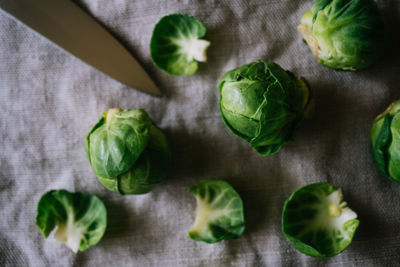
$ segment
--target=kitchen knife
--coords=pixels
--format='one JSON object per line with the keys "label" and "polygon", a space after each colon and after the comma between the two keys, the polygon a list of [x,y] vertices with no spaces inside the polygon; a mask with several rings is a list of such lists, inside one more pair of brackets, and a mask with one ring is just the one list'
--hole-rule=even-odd
{"label": "kitchen knife", "polygon": [[153,95],[160,96],[161,92],[141,66],[127,50],[109,33],[92,18],[73,2],[69,0],[0,0],[0,7],[8,13],[75,56],[117,80],[129,86]]}

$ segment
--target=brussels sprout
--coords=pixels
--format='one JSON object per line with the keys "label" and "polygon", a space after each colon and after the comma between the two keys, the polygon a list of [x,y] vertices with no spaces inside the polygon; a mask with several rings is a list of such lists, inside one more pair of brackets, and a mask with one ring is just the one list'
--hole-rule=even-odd
{"label": "brussels sprout", "polygon": [[294,139],[295,133],[303,116],[306,109],[310,107],[310,92],[308,87],[303,79],[299,79],[289,71],[285,71],[278,65],[274,63],[267,63],[260,60],[234,69],[226,73],[222,78],[219,85],[220,99],[220,111],[223,119],[227,127],[236,135],[241,138],[246,140],[258,153],[264,156],[271,155],[277,153],[287,141]]}
{"label": "brussels sprout", "polygon": [[210,42],[200,39],[206,34],[206,29],[202,23],[194,17],[182,14],[172,14],[162,18],[155,27],[151,38],[150,49],[152,59],[155,65],[161,69],[172,75],[183,75],[185,76],[194,74],[198,68],[198,62],[206,62],[206,51],[210,44]]}
{"label": "brussels sprout", "polygon": [[235,239],[241,236],[245,228],[245,223],[242,200],[238,193],[227,182],[220,180],[205,180],[196,184],[189,189],[189,193],[193,195],[196,199],[197,204],[196,217],[194,224],[188,234],[191,239],[208,243],[214,243],[227,238],[230,239]]}
{"label": "brussels sprout", "polygon": [[66,244],[73,252],[84,251],[98,243],[102,238],[107,226],[107,212],[104,204],[98,197],[85,193],[76,192],[72,193],[65,190],[51,190],[42,196],[38,204],[36,224],[46,239],[52,231],[56,229],[54,235],[55,239]]}
{"label": "brussels sprout", "polygon": [[317,0],[309,11],[305,12],[301,20],[298,30],[310,47],[313,53],[321,64],[334,69],[353,70],[364,68],[372,64],[380,55],[383,49],[385,41],[385,24],[376,4],[373,0]]}
{"label": "brussels sprout", "polygon": [[336,255],[345,250],[351,243],[356,230],[359,224],[356,213],[347,207],[347,203],[342,200],[343,197],[340,189],[337,190],[329,184],[325,183],[315,183],[301,187],[294,192],[284,204],[282,218],[282,230],[284,234],[293,246],[301,252],[307,255],[317,257],[328,257]]}
{"label": "brussels sprout", "polygon": [[389,106],[386,111],[381,114],[374,120],[371,132],[371,136],[373,151],[373,155],[374,161],[379,171],[384,175],[399,183],[400,183],[400,101],[397,101]]}
{"label": "brussels sprout", "polygon": [[142,109],[134,110],[110,109],[105,111],[99,121],[90,131],[85,140],[85,151],[92,167],[99,180],[105,187],[114,192],[122,194],[141,194],[149,192],[161,182],[166,177],[170,163],[170,150],[165,136],[162,131],[154,125],[146,112]]}

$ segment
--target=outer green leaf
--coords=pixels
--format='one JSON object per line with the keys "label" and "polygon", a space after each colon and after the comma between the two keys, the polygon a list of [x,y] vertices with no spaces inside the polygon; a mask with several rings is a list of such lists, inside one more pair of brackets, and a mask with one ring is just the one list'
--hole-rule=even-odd
{"label": "outer green leaf", "polygon": [[257,152],[264,156],[270,155],[278,152],[286,142],[293,139],[299,124],[303,117],[304,110],[310,99],[310,95],[309,90],[306,84],[291,73],[283,70],[280,66],[274,63],[267,63],[263,61],[257,61],[252,63],[242,66],[228,72],[223,76],[219,85],[220,99],[220,111],[223,119],[228,128],[235,134],[241,138],[245,139]]}
{"label": "outer green leaf", "polygon": [[145,150],[138,159],[127,172],[124,173],[115,178],[110,179],[99,177],[99,181],[106,187],[112,191],[122,194],[141,194],[149,192],[166,178],[170,164],[171,159],[170,150],[165,136],[158,127],[152,126],[150,129],[150,138],[149,143]]}
{"label": "outer green leaf", "polygon": [[391,120],[390,115],[387,115],[379,121],[375,123],[371,131],[371,135],[373,142],[373,155],[375,163],[381,173],[386,176],[389,176],[387,169],[387,163],[388,159],[387,154],[387,148],[391,141],[390,122]]}
{"label": "outer green leaf", "polygon": [[347,203],[342,200],[342,196],[341,189],[337,190],[327,183],[316,183],[301,187],[294,192],[284,204],[282,216],[282,230],[284,234],[293,246],[301,252],[310,256],[319,257],[329,257],[339,254],[349,246],[353,238],[355,232],[359,224],[356,213],[347,207]]}
{"label": "outer green leaf", "polygon": [[111,109],[104,112],[103,116],[97,124],[93,128],[86,138],[87,142],[87,148],[89,160],[96,175],[107,178],[112,178],[127,171],[138,158],[146,147],[149,139],[149,128],[152,123],[145,110],[128,110],[124,111],[120,109]]}
{"label": "outer green leaf", "polygon": [[371,131],[372,150],[373,152],[374,161],[379,171],[384,175],[389,177],[393,180],[400,183],[400,132],[399,134],[400,126],[400,101],[397,101],[388,107],[386,111],[379,115],[374,121]]}
{"label": "outer green leaf", "polygon": [[170,163],[170,150],[165,135],[152,122],[144,110],[133,110],[111,109],[103,113],[103,116],[96,125],[92,128],[85,141],[85,149],[93,169],[98,177],[99,181],[107,188],[112,191],[122,194],[138,194],[147,193],[160,183],[166,177]]}
{"label": "outer green leaf", "polygon": [[242,200],[238,194],[227,182],[220,180],[204,180],[191,187],[188,192],[195,196],[197,203],[196,219],[191,229],[188,234],[191,239],[208,243],[214,243],[227,238],[230,239],[235,239],[241,236],[245,228],[245,223]]}
{"label": "outer green leaf", "polygon": [[311,9],[304,14],[298,29],[321,64],[334,69],[353,70],[364,68],[372,64],[381,55],[385,42],[385,24],[376,4],[373,0],[317,0]]}
{"label": "outer green leaf", "polygon": [[388,154],[390,155],[388,167],[390,177],[395,180],[395,181],[400,182],[400,114],[398,113],[397,113],[393,116],[390,127],[392,140],[390,145],[388,148]]}
{"label": "outer green leaf", "polygon": [[95,196],[85,193],[71,193],[65,190],[52,190],[43,195],[39,202],[36,220],[36,225],[45,237],[47,238],[52,231],[56,229],[54,236],[57,240],[64,243],[76,253],[78,250],[83,251],[97,244],[101,239],[105,231],[107,223],[107,214],[106,209],[102,201]]}
{"label": "outer green leaf", "polygon": [[206,50],[210,44],[208,41],[199,39],[205,36],[206,29],[202,23],[194,17],[182,14],[172,14],[162,18],[155,27],[153,33],[150,46],[151,56],[155,65],[170,74],[175,75],[192,75],[197,71],[198,65],[197,61],[206,62]]}

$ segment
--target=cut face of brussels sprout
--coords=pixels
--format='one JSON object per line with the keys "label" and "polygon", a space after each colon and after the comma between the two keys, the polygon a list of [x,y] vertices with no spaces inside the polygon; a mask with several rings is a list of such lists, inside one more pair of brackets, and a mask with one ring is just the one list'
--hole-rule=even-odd
{"label": "cut face of brussels sprout", "polygon": [[310,92],[308,87],[302,79],[299,79],[291,73],[282,69],[278,64],[261,61],[257,61],[252,63],[239,67],[228,72],[223,76],[219,85],[220,99],[220,111],[223,119],[228,128],[236,135],[241,138],[246,140],[258,153],[264,156],[271,155],[278,152],[287,141],[294,139],[295,133],[302,119],[310,101]]}
{"label": "cut face of brussels sprout", "polygon": [[189,189],[189,193],[195,196],[197,203],[196,218],[194,224],[188,234],[191,239],[208,243],[214,243],[227,238],[230,239],[235,239],[241,236],[245,228],[245,223],[243,209],[243,204],[241,198],[237,193],[227,182],[220,180],[206,180],[200,182]]}
{"label": "cut face of brussels sprout", "polygon": [[380,55],[383,49],[385,41],[385,25],[377,6],[373,0],[317,0],[309,11],[305,12],[301,20],[298,30],[310,47],[313,53],[317,58],[321,64],[334,69],[353,70],[364,68],[372,64]]}
{"label": "cut face of brussels sprout", "polygon": [[165,136],[162,131],[154,125],[144,110],[133,110],[111,109],[103,113],[103,116],[96,125],[92,128],[85,141],[85,149],[91,165],[99,180],[105,187],[114,192],[122,194],[140,194],[149,192],[163,180],[167,175],[170,163],[170,150]]}
{"label": "cut face of brussels sprout", "polygon": [[315,183],[297,189],[284,204],[282,219],[282,229],[284,234],[296,249],[305,254],[316,257],[329,257],[339,254],[349,246],[352,240],[359,223],[357,219],[357,214],[348,207],[346,202],[344,202],[341,190],[337,190],[329,184],[325,183]]}
{"label": "cut face of brussels sprout", "polygon": [[76,253],[78,250],[83,251],[97,244],[102,238],[106,228],[107,222],[107,214],[106,209],[102,201],[95,196],[85,193],[71,193],[65,190],[52,190],[43,195],[39,202],[36,220],[36,224],[43,235],[47,238],[52,231],[56,229],[54,235],[55,239],[66,244],[72,250]]}
{"label": "cut face of brussels sprout", "polygon": [[388,107],[386,111],[379,115],[374,121],[371,131],[371,136],[374,161],[380,172],[384,175],[389,177],[400,184],[400,101],[397,101]]}
{"label": "cut face of brussels sprout", "polygon": [[150,46],[151,56],[154,63],[157,66],[168,73],[174,75],[193,75],[197,70],[198,66],[198,62],[207,62],[206,51],[211,42],[200,39],[206,34],[206,29],[200,21],[193,17],[182,14],[172,14],[162,18],[155,27],[153,33]]}

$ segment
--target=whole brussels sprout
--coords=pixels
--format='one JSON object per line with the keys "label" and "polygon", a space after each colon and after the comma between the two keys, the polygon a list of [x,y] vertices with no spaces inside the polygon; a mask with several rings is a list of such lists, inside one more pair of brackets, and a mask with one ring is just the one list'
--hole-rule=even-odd
{"label": "whole brussels sprout", "polygon": [[241,138],[246,140],[258,153],[264,156],[271,155],[278,152],[287,141],[294,139],[295,133],[304,114],[306,108],[310,107],[310,92],[308,87],[304,80],[297,77],[290,72],[284,70],[278,65],[274,63],[267,63],[260,60],[234,69],[226,73],[222,78],[219,85],[220,99],[220,111],[223,119],[228,128],[236,135]]}
{"label": "whole brussels sprout", "polygon": [[356,213],[348,207],[346,202],[343,201],[343,197],[341,189],[336,189],[331,185],[327,183],[314,183],[298,188],[285,202],[282,215],[282,231],[291,244],[298,250],[307,255],[317,257],[329,257],[337,255],[346,249],[351,243],[359,223]]}
{"label": "whole brussels sprout", "polygon": [[399,136],[400,128],[400,100],[388,106],[387,110],[375,118],[371,131],[371,136],[373,151],[373,155],[374,161],[379,171],[384,175],[399,183],[400,183],[400,134]]}
{"label": "whole brussels sprout", "polygon": [[149,192],[161,182],[166,177],[170,163],[170,149],[166,138],[162,131],[153,124],[147,113],[143,109],[133,110],[126,110],[115,108],[105,111],[100,119],[87,135],[85,141],[85,151],[92,167],[99,180],[105,187],[114,192],[122,194],[141,194]]}
{"label": "whole brussels sprout", "polygon": [[57,241],[64,243],[75,253],[79,250],[84,251],[98,243],[102,238],[107,226],[107,212],[104,203],[97,197],[91,194],[78,192],[72,193],[65,190],[51,190],[42,196],[38,204],[36,224],[43,235],[47,238],[53,230],[55,230],[54,237]]}
{"label": "whole brussels sprout", "polygon": [[334,69],[353,70],[364,68],[372,64],[380,55],[383,49],[385,41],[385,24],[376,4],[373,0],[317,0],[309,11],[305,12],[301,20],[298,30],[310,47],[313,53],[321,64]]}

